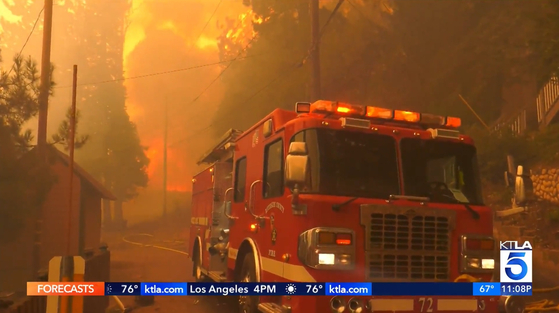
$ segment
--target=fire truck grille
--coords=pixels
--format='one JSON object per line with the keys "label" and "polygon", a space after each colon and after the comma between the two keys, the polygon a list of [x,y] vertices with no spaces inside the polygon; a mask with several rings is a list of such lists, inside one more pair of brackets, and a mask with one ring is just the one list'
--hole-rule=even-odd
{"label": "fire truck grille", "polygon": [[450,257],[450,237],[453,226],[453,211],[447,210],[413,210],[406,208],[363,206],[361,214],[362,224],[366,225],[366,233],[368,237],[366,241],[367,259],[367,277],[369,281],[396,281],[400,280],[413,281],[449,281]]}
{"label": "fire truck grille", "polygon": [[449,274],[449,260],[448,256],[420,255],[410,255],[379,253],[373,253],[370,255],[369,268],[369,280],[389,280],[393,279],[397,280],[401,279],[403,280],[440,281],[444,281],[448,280]]}

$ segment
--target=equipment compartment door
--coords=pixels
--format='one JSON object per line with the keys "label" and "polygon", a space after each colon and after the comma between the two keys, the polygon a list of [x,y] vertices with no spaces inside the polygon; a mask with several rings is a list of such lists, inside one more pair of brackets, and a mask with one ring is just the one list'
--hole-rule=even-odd
{"label": "equipment compartment door", "polygon": [[230,198],[231,194],[227,194],[229,199],[224,199],[225,191],[233,185],[232,180],[233,162],[221,162],[214,165],[214,196],[213,207],[210,226],[210,235],[208,239],[208,247],[215,247],[217,250],[224,251],[223,255],[218,253],[210,257],[209,271],[225,271],[227,263],[227,252],[223,250],[227,247],[229,240],[228,234],[224,233],[229,229],[230,221],[225,214],[226,206],[230,206]]}

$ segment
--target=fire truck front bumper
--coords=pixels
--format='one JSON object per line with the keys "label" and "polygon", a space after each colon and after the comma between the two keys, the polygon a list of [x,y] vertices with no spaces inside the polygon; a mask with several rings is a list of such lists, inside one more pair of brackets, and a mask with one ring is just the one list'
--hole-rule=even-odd
{"label": "fire truck front bumper", "polygon": [[321,297],[293,297],[291,301],[291,313],[313,312],[352,313],[383,312],[393,312],[440,313],[461,312],[498,313],[511,313],[511,311],[501,311],[500,308],[504,308],[499,297],[389,297],[342,297],[338,296],[332,297],[323,296]]}

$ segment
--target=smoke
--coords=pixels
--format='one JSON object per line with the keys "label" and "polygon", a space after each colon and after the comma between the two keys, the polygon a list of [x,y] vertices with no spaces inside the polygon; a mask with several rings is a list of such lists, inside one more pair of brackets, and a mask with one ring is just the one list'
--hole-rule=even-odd
{"label": "smoke", "polygon": [[[132,0],[127,23],[123,57],[125,84],[127,91],[127,109],[132,121],[136,124],[142,144],[149,147],[147,154],[151,160],[148,171],[150,181],[147,190],[142,192],[139,199],[127,206],[136,210],[147,196],[154,203],[161,203],[157,198],[163,186],[163,159],[165,124],[165,110],[167,106],[168,156],[168,190],[173,191],[188,191],[191,187],[191,177],[198,170],[195,162],[214,142],[213,134],[209,130],[212,118],[222,98],[223,88],[220,80],[213,82],[227,64],[206,66],[195,69],[186,69],[220,61],[217,39],[224,31],[218,27],[227,18],[237,19],[239,15],[249,10],[240,0]],[[54,1],[51,59],[56,68],[54,79],[58,86],[49,101],[49,136],[55,132],[71,101],[71,69],[76,60],[76,47],[71,46],[79,40],[68,40],[68,36],[78,36],[83,22],[75,19],[72,1]],[[38,19],[37,26],[31,34],[31,27],[36,20],[43,4],[43,0],[29,0],[27,4],[17,9],[8,2],[0,1],[0,44],[5,62],[2,66],[5,70],[11,66],[11,59],[23,46],[30,32],[29,42],[25,45],[24,55],[30,55],[40,63],[43,16]],[[78,98],[85,95],[87,86],[78,86]],[[35,131],[37,122],[35,118],[26,126]],[[79,85],[96,83],[93,81],[78,81]],[[82,75],[87,75],[85,67],[79,70]],[[104,10],[111,10],[113,6],[107,5]]]}
{"label": "smoke", "polygon": [[150,187],[161,188],[163,183],[163,159],[165,124],[165,108],[167,108],[168,154],[168,174],[167,181],[169,189],[181,191],[190,189],[191,177],[196,170],[195,162],[214,141],[208,127],[222,97],[222,84],[217,80],[206,92],[202,93],[219,74],[223,67],[218,65],[208,66],[192,69],[187,68],[219,62],[219,53],[216,39],[222,32],[217,26],[218,22],[247,10],[240,1],[222,1],[214,16],[208,21],[220,1],[214,0],[164,0],[158,1],[134,0],[126,37],[124,63],[127,78],[154,73],[160,74],[126,81],[128,113],[136,124],[143,143],[149,147],[148,154],[151,160],[149,169]]}

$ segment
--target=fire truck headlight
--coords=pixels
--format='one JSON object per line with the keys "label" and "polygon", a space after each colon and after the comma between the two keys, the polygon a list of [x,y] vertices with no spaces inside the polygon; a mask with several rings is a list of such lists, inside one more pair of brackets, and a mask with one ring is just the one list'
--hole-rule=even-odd
{"label": "fire truck headlight", "polygon": [[481,262],[481,267],[484,269],[494,269],[495,267],[495,263],[494,259],[482,259]]}
{"label": "fire truck headlight", "polygon": [[355,245],[353,239],[355,237],[353,231],[348,229],[319,227],[308,230],[304,232],[299,236],[298,249],[298,256],[301,262],[307,266],[318,269],[331,270],[350,270],[354,268]]}
{"label": "fire truck headlight", "polygon": [[472,269],[489,270],[493,270],[495,267],[495,263],[494,259],[490,259],[470,258],[465,258],[464,262],[467,268]]}
{"label": "fire truck headlight", "polygon": [[319,264],[328,265],[334,265],[335,263],[336,256],[335,254],[325,253],[320,253],[319,252],[318,257]]}
{"label": "fire truck headlight", "polygon": [[476,258],[468,258],[470,259],[466,259],[467,265],[469,268],[473,268],[477,269],[481,268],[480,263],[480,259]]}

